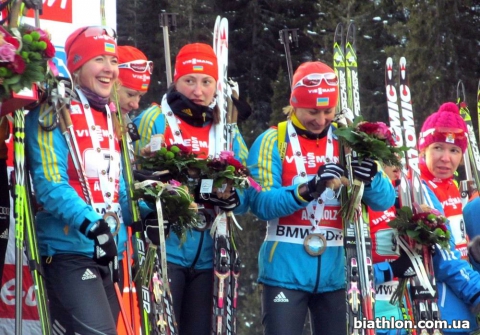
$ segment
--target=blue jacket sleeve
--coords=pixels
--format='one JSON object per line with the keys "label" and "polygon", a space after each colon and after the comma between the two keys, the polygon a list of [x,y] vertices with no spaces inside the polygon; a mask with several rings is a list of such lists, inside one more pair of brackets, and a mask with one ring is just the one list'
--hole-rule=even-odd
{"label": "blue jacket sleeve", "polygon": [[269,220],[289,215],[308,205],[308,201],[303,200],[298,193],[298,185],[282,186],[282,162],[278,151],[277,134],[277,129],[270,128],[258,137],[250,149],[247,164],[254,178],[262,187],[262,192],[256,192],[252,191],[248,192],[251,211],[262,220]]}
{"label": "blue jacket sleeve", "polygon": [[157,134],[163,134],[165,131],[165,127],[166,125],[164,117],[161,113],[161,109],[159,105],[154,104],[144,111],[141,114],[134,118],[133,122],[137,127],[140,137],[140,139],[134,142],[134,149],[136,154],[139,154],[141,149],[150,143],[151,136]]}
{"label": "blue jacket sleeve", "polygon": [[69,178],[67,174],[69,153],[66,141],[58,127],[51,131],[45,131],[38,125],[38,120],[40,107],[29,113],[26,118],[26,143],[27,155],[36,198],[39,204],[47,211],[71,227],[78,229],[85,220],[92,222],[96,222],[102,218],[92,207],[85,202],[69,184]]}
{"label": "blue jacket sleeve", "polygon": [[476,198],[470,201],[464,206],[463,210],[463,214],[465,225],[466,230],[470,240],[479,235],[480,235],[480,226],[478,223],[478,213],[480,213],[480,197],[476,197]]}
{"label": "blue jacket sleeve", "polygon": [[[467,304],[474,306],[480,303],[480,275],[477,271],[473,270],[470,264],[461,258],[460,252],[456,250],[453,235],[451,233],[450,246],[450,250],[441,249],[437,244],[435,247],[435,252],[432,258],[434,267],[435,275],[437,282],[443,282],[447,284],[457,297],[458,297]],[[426,199],[430,201],[436,209],[443,213],[443,209],[438,199],[430,188],[424,182],[424,189],[426,189]]]}
{"label": "blue jacket sleeve", "polygon": [[[480,197],[476,197],[465,205],[463,209],[463,214],[465,225],[466,230],[469,238],[471,240],[480,234],[480,226],[478,223],[478,214],[480,211]],[[475,270],[480,271],[480,264],[475,261],[471,256],[470,258],[470,262]]]}
{"label": "blue jacket sleeve", "polygon": [[372,181],[369,185],[365,187],[364,195],[362,199],[372,210],[377,211],[383,211],[388,209],[394,205],[396,197],[395,190],[389,178],[383,171],[378,163],[379,169],[376,175]]}

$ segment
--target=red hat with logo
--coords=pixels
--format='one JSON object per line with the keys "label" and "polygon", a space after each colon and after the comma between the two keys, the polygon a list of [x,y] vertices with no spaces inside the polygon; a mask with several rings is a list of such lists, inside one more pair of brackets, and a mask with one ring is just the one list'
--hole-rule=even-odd
{"label": "red hat with logo", "polygon": [[148,90],[149,85],[151,78],[151,74],[153,70],[153,62],[148,60],[144,53],[132,46],[118,46],[119,76],[122,86],[126,87],[130,89],[144,92]]}
{"label": "red hat with logo", "polygon": [[112,28],[95,26],[88,26],[79,28],[69,35],[66,41],[65,48],[67,59],[67,67],[71,74],[77,70],[84,64],[91,59],[98,56],[103,55],[117,56],[117,46],[115,40],[116,36],[115,32]]}
{"label": "red hat with logo", "polygon": [[315,109],[322,108],[327,109],[337,106],[339,94],[338,79],[333,69],[327,65],[318,61],[313,62],[306,62],[300,65],[293,76],[292,85],[292,91],[290,99],[290,103],[293,107],[300,108],[310,108]]}
{"label": "red hat with logo", "polygon": [[432,114],[427,118],[422,126],[421,132],[419,138],[419,142],[418,146],[420,151],[426,148],[431,144],[438,142],[453,144],[461,148],[462,152],[465,152],[467,145],[467,136],[468,132],[466,124],[462,117],[460,116],[459,109],[455,103],[451,102],[448,102],[441,105],[438,111]]}
{"label": "red hat with logo", "polygon": [[194,43],[192,44],[188,44],[181,48],[176,58],[175,66],[174,81],[175,82],[181,77],[188,74],[193,74],[200,73],[208,75],[212,77],[216,80],[218,80],[218,65],[217,58],[211,46],[203,43]]}

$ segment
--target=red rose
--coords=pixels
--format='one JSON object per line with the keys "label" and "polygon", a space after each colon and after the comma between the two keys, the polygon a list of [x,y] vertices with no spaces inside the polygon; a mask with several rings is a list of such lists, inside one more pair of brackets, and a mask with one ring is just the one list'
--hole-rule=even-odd
{"label": "red rose", "polygon": [[25,71],[26,65],[25,61],[23,59],[20,55],[16,54],[12,63],[10,63],[10,67],[14,73],[22,74]]}
{"label": "red rose", "polygon": [[237,160],[236,159],[232,157],[228,157],[226,160],[226,162],[229,166],[230,165],[234,166],[236,170],[240,169],[245,168],[242,163]]}
{"label": "red rose", "polygon": [[365,122],[360,122],[357,127],[359,131],[364,132],[369,135],[374,134],[378,129],[378,128],[377,124],[363,121]]}
{"label": "red rose", "polygon": [[55,55],[56,51],[54,46],[50,41],[46,40],[45,41],[47,45],[46,49],[44,51],[45,57],[49,58],[53,58]]}

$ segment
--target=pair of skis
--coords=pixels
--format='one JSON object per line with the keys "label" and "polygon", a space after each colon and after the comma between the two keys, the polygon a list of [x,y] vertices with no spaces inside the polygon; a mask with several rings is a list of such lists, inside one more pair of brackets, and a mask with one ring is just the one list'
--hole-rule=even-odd
{"label": "pair of skis", "polygon": [[[402,161],[403,167],[399,198],[401,206],[407,206],[418,210],[420,204],[424,203],[423,189],[419,167],[419,156],[417,148],[417,138],[415,130],[411,94],[408,81],[406,57],[400,57],[398,72],[399,78],[399,86],[397,91],[394,75],[393,59],[389,57],[386,61],[385,80],[387,101],[390,125],[396,136],[397,146],[408,146],[408,151]],[[414,321],[440,320],[431,252],[428,247],[401,240],[398,245],[404,246],[407,253],[410,248],[417,251],[423,258],[423,264],[418,264],[419,267],[424,267],[426,275],[420,281],[421,271],[416,271],[418,275],[410,279],[410,288],[405,297],[407,304],[412,307],[407,312]],[[415,334],[441,334],[439,329],[425,329],[411,330]]]}
{"label": "pair of skis", "polygon": [[[344,219],[344,230],[343,228],[346,268],[347,334],[367,334],[371,335],[376,332],[372,329],[361,330],[354,327],[355,320],[364,319],[373,321],[375,296],[373,280],[372,255],[372,249],[368,217],[364,215],[367,211],[363,207],[360,214],[360,202],[363,194],[364,184],[355,179],[351,180],[352,190],[350,197],[355,197],[354,208],[357,213],[352,220]],[[360,109],[358,75],[355,35],[355,23],[348,24],[346,36],[344,32],[344,27],[342,23],[338,24],[335,31],[333,52],[334,69],[339,80],[340,97],[339,102],[340,114],[346,117],[350,122],[355,117],[360,116]],[[342,146],[341,160],[349,169],[352,177],[351,165],[352,153],[345,153]],[[345,203],[347,195],[343,194],[342,202]]]}
{"label": "pair of skis", "polygon": [[[214,285],[212,327],[212,335],[232,335],[237,333],[236,317],[237,309],[238,287],[240,271],[240,261],[233,234],[231,212],[219,212],[213,224],[211,233],[214,241]],[[218,65],[217,98],[217,105],[220,110],[220,122],[215,126],[215,155],[217,156],[223,151],[233,151],[234,135],[236,131],[236,119],[231,99],[232,91],[230,87],[228,76],[228,20],[217,15],[213,35],[213,49],[217,57]]]}

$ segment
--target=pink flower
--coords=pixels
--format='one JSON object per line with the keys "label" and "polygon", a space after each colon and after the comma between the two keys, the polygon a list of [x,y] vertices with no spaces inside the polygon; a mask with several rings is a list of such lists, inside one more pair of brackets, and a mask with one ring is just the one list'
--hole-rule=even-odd
{"label": "pink flower", "polygon": [[378,139],[387,141],[389,145],[395,146],[395,142],[393,138],[392,132],[386,124],[382,122],[377,122],[373,123],[369,122],[362,122],[358,124],[358,130],[364,132],[369,135],[372,136],[376,137]]}
{"label": "pink flower", "polygon": [[221,151],[219,157],[222,160],[227,160],[228,158],[232,158],[234,157],[234,153],[231,151]]}
{"label": "pink flower", "polygon": [[0,61],[13,62],[15,57],[16,49],[12,44],[8,43],[4,43],[4,44],[0,46]]}
{"label": "pink flower", "polygon": [[169,182],[169,184],[175,187],[180,187],[182,184],[179,182],[173,179],[172,178]]}
{"label": "pink flower", "polygon": [[115,104],[116,103],[110,102],[109,104],[109,108],[112,113],[116,113],[117,112],[117,108]]}

